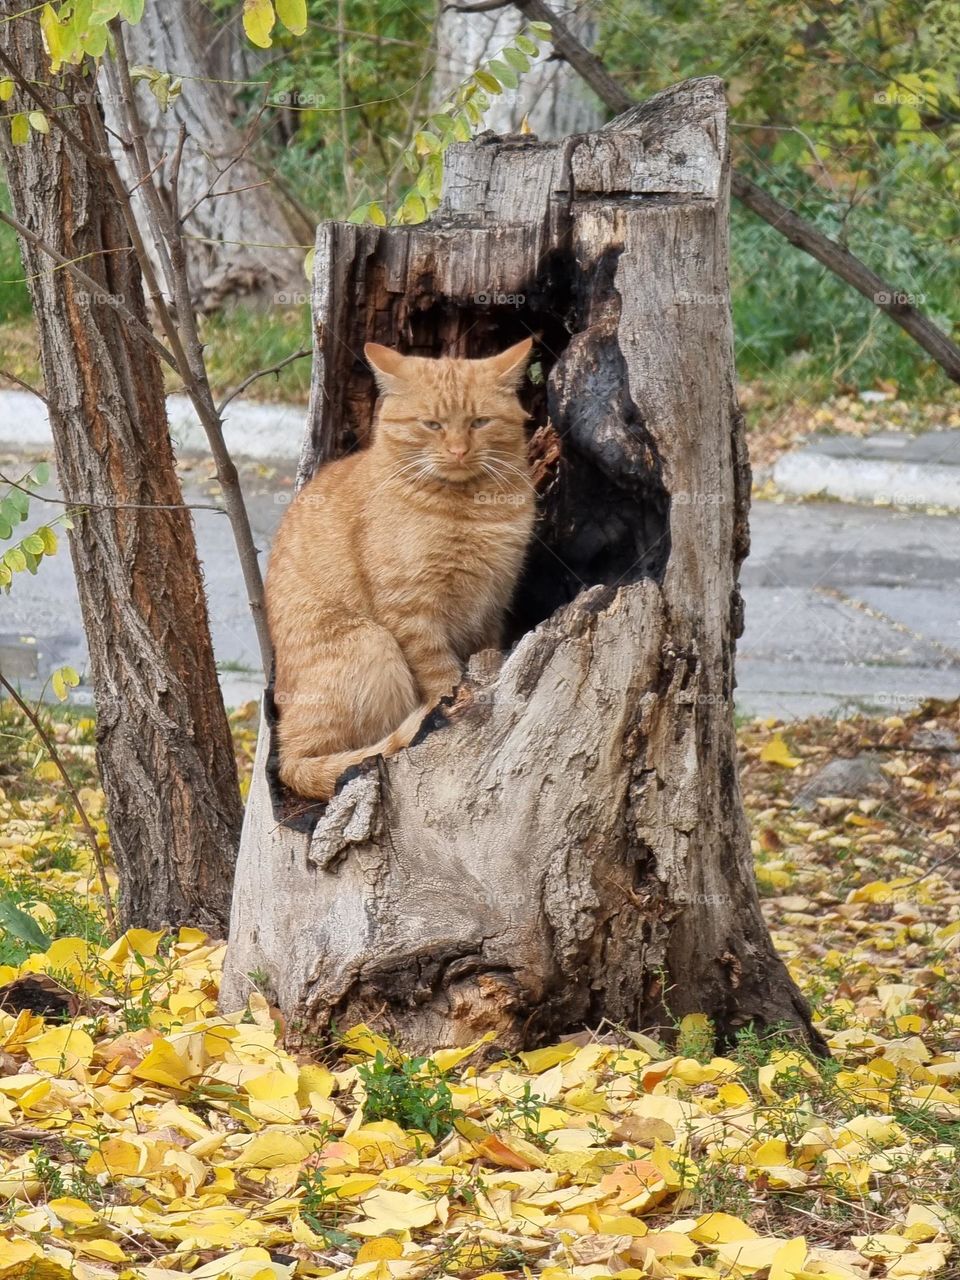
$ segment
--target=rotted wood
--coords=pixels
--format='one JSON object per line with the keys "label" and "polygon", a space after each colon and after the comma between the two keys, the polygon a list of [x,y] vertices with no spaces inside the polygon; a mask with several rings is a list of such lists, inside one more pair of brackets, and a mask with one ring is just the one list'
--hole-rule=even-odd
{"label": "rotted wood", "polygon": [[314,289],[315,355],[313,394],[299,477],[368,439],[376,391],[360,352],[369,339],[415,354],[485,356],[533,332],[538,344],[528,402],[542,508],[534,546],[516,595],[508,652],[475,654],[461,686],[404,753],[362,765],[324,808],[281,793],[276,782],[269,692],[240,852],[223,1000],[228,1009],[244,1001],[254,979],[278,1003],[296,1040],[365,1019],[413,1048],[468,1041],[488,1029],[513,1048],[606,1019],[632,1027],[654,1027],[693,1010],[711,1014],[724,1041],[747,1023],[789,1024],[817,1044],[806,1007],[774,950],[761,915],[737,777],[733,726],[734,644],[743,622],[737,574],[748,545],[749,470],[735,393],[727,272],[728,159],[725,104],[719,79],[680,84],[595,132],[550,143],[515,138],[458,145],[448,154],[442,207],[427,225],[384,229],[325,223],[318,231]]}

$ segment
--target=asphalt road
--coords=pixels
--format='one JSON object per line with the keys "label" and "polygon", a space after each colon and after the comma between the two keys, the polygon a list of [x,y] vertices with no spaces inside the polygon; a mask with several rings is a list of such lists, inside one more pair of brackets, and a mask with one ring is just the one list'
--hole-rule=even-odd
{"label": "asphalt road", "polygon": [[[752,509],[752,550],[742,574],[747,620],[737,659],[737,709],[741,714],[788,718],[810,714],[837,714],[854,709],[893,714],[928,696],[948,698],[960,694],[960,522],[956,517],[818,501],[781,503],[758,501]],[[37,693],[54,668],[66,663],[85,673],[87,657],[71,563],[65,547],[34,576],[18,575],[12,594],[0,597],[0,668],[31,694]],[[259,661],[226,515],[204,510],[193,513],[205,573],[215,649],[228,706],[259,696]],[[292,462],[273,467],[248,462],[243,473],[253,527],[259,543],[265,549],[289,499]],[[186,473],[186,501],[211,502],[207,465],[196,463]],[[16,474],[20,461],[7,452],[0,469],[6,475]],[[90,699],[89,685],[81,685],[76,697]]]}

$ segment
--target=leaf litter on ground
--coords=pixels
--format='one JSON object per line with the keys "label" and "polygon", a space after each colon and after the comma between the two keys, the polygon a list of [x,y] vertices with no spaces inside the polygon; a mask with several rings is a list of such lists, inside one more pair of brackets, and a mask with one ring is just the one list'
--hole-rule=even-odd
{"label": "leaf litter on ground", "polygon": [[[0,716],[0,906],[6,906],[0,985],[0,1280],[225,1278],[333,1277],[337,1280],[476,1280],[688,1277],[772,1280],[922,1280],[956,1276],[960,1224],[960,1012],[956,1001],[960,936],[958,704],[937,704],[911,716],[791,724],[755,723],[741,729],[742,781],[764,910],[779,949],[810,1002],[833,1057],[813,1060],[782,1033],[749,1029],[721,1055],[704,1015],[682,1018],[665,1043],[638,1030],[607,1027],[513,1056],[486,1042],[411,1059],[370,1027],[351,1027],[312,1056],[284,1048],[281,1020],[261,994],[235,1015],[216,1009],[224,945],[189,927],[172,934],[133,928],[112,944],[106,939],[96,877],[69,799],[44,767],[28,729],[7,706]],[[94,773],[91,723],[58,710],[51,726],[106,850],[103,798]],[[826,761],[867,755],[878,764],[883,784],[857,796],[818,795],[814,781]],[[251,707],[234,714],[238,759],[248,772],[254,733]]]}

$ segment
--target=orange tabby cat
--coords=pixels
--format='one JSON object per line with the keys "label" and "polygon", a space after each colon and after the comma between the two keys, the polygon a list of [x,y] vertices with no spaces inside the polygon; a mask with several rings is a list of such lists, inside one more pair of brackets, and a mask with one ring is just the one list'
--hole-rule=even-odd
{"label": "orange tabby cat", "polygon": [[275,694],[279,712],[280,778],[290,788],[308,798],[329,799],[343,771],[369,757],[398,751],[412,740],[426,712],[454,687],[471,652],[501,645],[501,625],[520,572],[535,516],[523,426],[526,416],[516,395],[533,343],[528,339],[495,357],[479,360],[407,357],[376,343],[364,348],[384,395],[369,448],[325,465],[295,498],[280,526],[271,555],[266,588],[269,625],[275,649]]}

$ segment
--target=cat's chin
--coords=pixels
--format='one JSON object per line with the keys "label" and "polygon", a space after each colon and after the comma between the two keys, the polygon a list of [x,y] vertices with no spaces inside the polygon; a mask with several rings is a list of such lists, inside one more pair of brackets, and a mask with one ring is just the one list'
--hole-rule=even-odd
{"label": "cat's chin", "polygon": [[434,474],[440,482],[460,487],[478,479],[479,473],[472,468],[466,467],[437,469]]}

